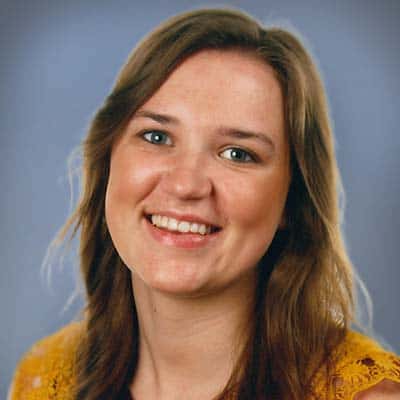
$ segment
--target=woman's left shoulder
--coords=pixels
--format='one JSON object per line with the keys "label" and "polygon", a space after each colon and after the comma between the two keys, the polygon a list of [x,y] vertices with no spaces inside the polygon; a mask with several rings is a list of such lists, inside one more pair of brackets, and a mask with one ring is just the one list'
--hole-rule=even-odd
{"label": "woman's left shoulder", "polygon": [[335,350],[333,359],[335,360],[334,371],[331,377],[330,382],[333,388],[335,399],[346,400],[389,400],[400,399],[400,358],[394,353],[386,350],[376,341],[365,335],[352,331],[348,331],[343,341]]}

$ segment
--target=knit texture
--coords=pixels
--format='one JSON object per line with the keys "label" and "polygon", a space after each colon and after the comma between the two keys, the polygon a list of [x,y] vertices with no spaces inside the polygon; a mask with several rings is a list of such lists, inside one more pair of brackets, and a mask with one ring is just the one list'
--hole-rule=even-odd
{"label": "knit texture", "polygon": [[[16,369],[10,392],[9,400],[73,400],[75,353],[82,330],[82,323],[71,323],[56,333],[37,342],[24,356]],[[334,371],[328,377],[322,371],[315,376],[311,398],[319,399],[352,400],[355,394],[375,385],[384,379],[388,379],[400,383],[400,358],[394,354],[383,350],[376,342],[361,334],[349,331],[343,343],[338,347],[333,355],[333,359],[336,360]]]}

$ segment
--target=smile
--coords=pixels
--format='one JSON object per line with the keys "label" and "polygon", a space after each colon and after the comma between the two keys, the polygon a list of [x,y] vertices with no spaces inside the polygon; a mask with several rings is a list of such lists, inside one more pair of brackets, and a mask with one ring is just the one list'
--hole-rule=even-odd
{"label": "smile", "polygon": [[184,233],[188,233],[204,235],[210,234],[218,231],[219,229],[217,226],[209,225],[198,222],[188,221],[184,220],[180,220],[162,215],[157,214],[153,214],[148,216],[149,221],[155,226],[159,228],[174,232]]}

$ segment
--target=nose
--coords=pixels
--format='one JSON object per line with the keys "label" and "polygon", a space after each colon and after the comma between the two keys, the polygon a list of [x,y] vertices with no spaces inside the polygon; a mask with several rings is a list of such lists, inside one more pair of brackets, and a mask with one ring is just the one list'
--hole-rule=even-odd
{"label": "nose", "polygon": [[210,178],[207,173],[207,169],[203,162],[200,161],[200,157],[192,157],[189,161],[187,156],[186,159],[175,160],[174,165],[169,166],[163,175],[162,182],[162,189],[170,195],[182,200],[197,200],[205,198],[211,195],[213,186]]}

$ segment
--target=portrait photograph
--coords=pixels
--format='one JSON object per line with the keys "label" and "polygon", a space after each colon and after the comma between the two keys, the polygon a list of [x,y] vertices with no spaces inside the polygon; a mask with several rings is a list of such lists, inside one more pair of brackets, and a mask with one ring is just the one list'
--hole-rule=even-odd
{"label": "portrait photograph", "polygon": [[303,1],[288,0],[176,1],[143,2],[134,0],[86,1],[3,1],[0,17],[0,116],[2,164],[0,306],[2,318],[0,333],[0,399],[12,400],[400,400],[400,125],[400,2],[395,0]]}

